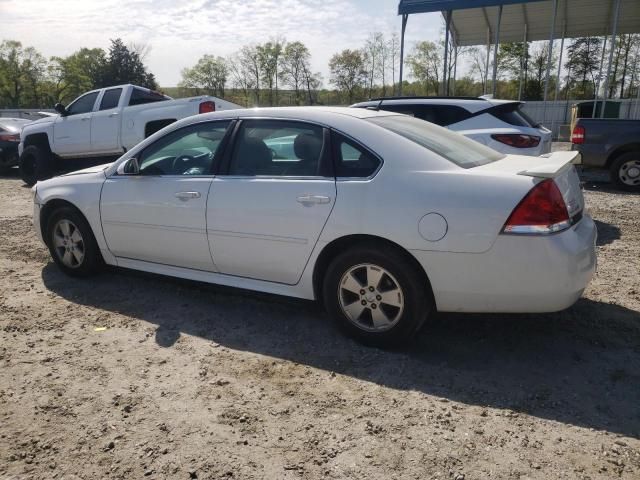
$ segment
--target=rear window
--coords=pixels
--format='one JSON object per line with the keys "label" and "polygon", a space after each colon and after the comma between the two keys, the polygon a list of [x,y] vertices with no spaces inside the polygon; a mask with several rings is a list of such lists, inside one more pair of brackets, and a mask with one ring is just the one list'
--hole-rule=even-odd
{"label": "rear window", "polygon": [[502,159],[504,155],[477,142],[443,128],[411,117],[393,115],[395,116],[372,117],[367,120],[412,141],[463,168],[470,168],[493,162]]}
{"label": "rear window", "polygon": [[536,127],[538,124],[523,111],[520,104],[514,103],[513,104],[499,105],[490,109],[489,113],[500,120],[514,126],[529,127]]}
{"label": "rear window", "polygon": [[146,91],[138,88],[134,88],[129,101],[129,106],[139,105],[144,104],[161,101],[165,101],[171,99],[158,92],[152,91]]}

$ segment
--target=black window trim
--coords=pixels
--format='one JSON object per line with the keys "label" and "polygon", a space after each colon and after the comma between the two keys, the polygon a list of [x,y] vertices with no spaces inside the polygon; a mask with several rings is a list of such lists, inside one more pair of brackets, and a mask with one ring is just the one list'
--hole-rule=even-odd
{"label": "black window trim", "polygon": [[210,124],[225,122],[229,122],[227,129],[215,155],[208,173],[197,175],[176,175],[172,174],[152,175],[119,175],[116,170],[109,178],[126,178],[130,177],[157,178],[212,178],[217,175],[218,167],[222,162],[232,135],[237,125],[237,118],[223,118],[212,120],[206,120],[189,124],[172,131],[148,145],[135,155],[125,160],[125,162],[133,158],[140,159],[148,149],[164,139],[168,136],[180,131],[197,125]]}
{"label": "black window trim", "polygon": [[65,116],[71,116],[89,114],[95,112],[96,104],[99,98],[101,98],[101,90],[95,90],[86,93],[78,97],[72,102],[68,105],[67,110],[75,104],[79,100],[84,97],[94,94],[96,95],[92,106],[90,110],[86,112],[78,113],[70,113]]}
{"label": "black window trim", "polygon": [[[325,180],[330,179],[335,180],[335,170],[333,156],[333,150],[331,144],[331,137],[328,126],[323,124],[303,119],[280,117],[243,117],[238,119],[233,132],[225,149],[224,156],[220,163],[220,167],[215,175],[228,179],[271,179],[294,180]],[[239,132],[244,123],[253,121],[278,121],[292,123],[299,123],[321,128],[323,132],[323,147],[320,160],[321,169],[326,169],[329,174],[325,176],[308,176],[258,175],[254,176],[246,175],[231,175],[229,174],[233,153],[236,149]]]}
{"label": "black window trim", "polygon": [[[335,128],[331,128],[331,142],[334,174],[336,174],[336,181],[370,181],[376,176],[383,166],[384,160],[381,156],[366,146],[361,142],[349,135]],[[335,136],[336,134],[345,138],[356,145],[364,151],[368,153],[378,160],[378,166],[368,177],[355,177],[337,176],[338,167],[337,163],[340,156],[338,149],[339,142],[337,142]]]}
{"label": "black window trim", "polygon": [[[97,109],[96,112],[100,112],[105,111],[112,110],[119,107],[121,101],[123,96],[124,88],[122,87],[109,87],[104,89],[99,96],[99,101],[97,105]],[[118,102],[115,107],[105,108],[106,109],[101,109],[103,101],[108,91],[112,90],[120,90],[120,94],[118,98]]]}

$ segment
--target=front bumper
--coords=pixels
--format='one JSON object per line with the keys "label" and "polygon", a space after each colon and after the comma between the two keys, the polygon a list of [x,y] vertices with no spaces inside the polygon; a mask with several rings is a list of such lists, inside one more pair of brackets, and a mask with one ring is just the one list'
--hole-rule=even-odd
{"label": "front bumper", "polygon": [[597,233],[595,224],[589,215],[585,214],[580,222],[565,231],[546,236],[500,235],[490,250],[479,254],[440,252],[411,251],[423,266],[430,279],[438,310],[448,312],[534,313],[559,311],[568,308],[577,301],[592,278],[596,268],[596,241]]}

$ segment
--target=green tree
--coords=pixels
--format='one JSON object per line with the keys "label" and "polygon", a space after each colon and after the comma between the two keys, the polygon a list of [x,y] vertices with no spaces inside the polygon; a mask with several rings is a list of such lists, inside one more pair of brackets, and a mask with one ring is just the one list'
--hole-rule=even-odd
{"label": "green tree", "polygon": [[12,108],[25,107],[35,107],[39,106],[42,90],[42,83],[45,77],[46,69],[46,59],[32,47],[24,47],[20,41],[6,40],[0,43],[0,103]]}
{"label": "green tree", "polygon": [[296,104],[300,104],[301,100],[301,93],[305,88],[307,72],[311,71],[310,64],[310,53],[307,47],[302,42],[296,41],[286,44],[282,59],[282,75],[286,84],[294,89],[295,100]]}
{"label": "green tree", "polygon": [[353,103],[354,96],[367,80],[368,73],[365,67],[365,62],[363,53],[358,50],[346,49],[332,56],[329,63],[331,81],[339,90],[347,95],[349,103]]}
{"label": "green tree", "polygon": [[179,85],[180,87],[195,88],[197,93],[201,89],[208,94],[224,97],[229,71],[225,59],[221,57],[215,57],[212,55],[205,55],[191,68],[187,68],[182,71],[182,80]]}
{"label": "green tree", "polygon": [[137,52],[132,51],[119,39],[112,40],[108,55],[100,78],[99,87],[106,87],[114,85],[130,83],[156,90],[157,86],[154,75],[147,71]]}
{"label": "green tree", "polygon": [[416,44],[411,52],[407,57],[407,63],[414,78],[423,84],[427,94],[431,93],[438,95],[440,87],[440,83],[442,75],[443,61],[440,49],[434,42],[428,41],[421,41]]}
{"label": "green tree", "polygon": [[269,103],[271,106],[278,104],[278,79],[280,71],[280,67],[279,63],[286,43],[284,39],[273,39],[257,47],[258,57],[262,74],[262,79],[267,85],[269,97]]}
{"label": "green tree", "polygon": [[602,40],[597,37],[582,37],[573,40],[567,49],[567,61],[564,66],[570,71],[569,88],[573,88],[573,94],[575,98],[592,98],[595,91],[596,79],[596,74],[598,73],[602,48]]}

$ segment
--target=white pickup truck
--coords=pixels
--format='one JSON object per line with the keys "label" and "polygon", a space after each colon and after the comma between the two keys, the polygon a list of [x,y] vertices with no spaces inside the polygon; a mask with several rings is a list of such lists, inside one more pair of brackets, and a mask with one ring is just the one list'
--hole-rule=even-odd
{"label": "white pickup truck", "polygon": [[129,84],[94,90],[80,96],[67,106],[56,104],[55,109],[58,113],[38,120],[23,127],[19,149],[19,166],[22,179],[28,185],[53,176],[60,159],[74,160],[87,159],[108,161],[118,157],[145,138],[177,120],[200,113],[241,108],[240,106],[215,97],[203,96],[175,100],[158,92]]}

